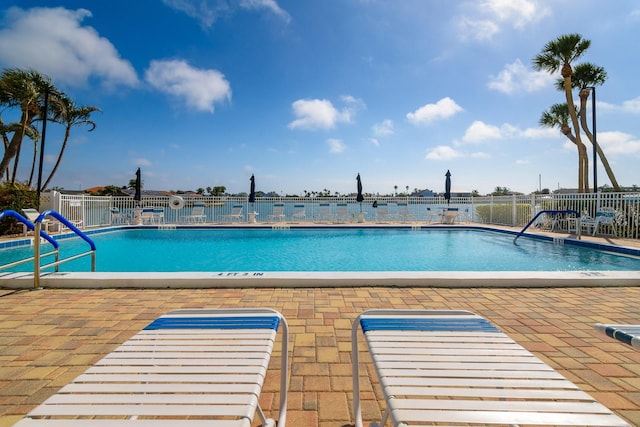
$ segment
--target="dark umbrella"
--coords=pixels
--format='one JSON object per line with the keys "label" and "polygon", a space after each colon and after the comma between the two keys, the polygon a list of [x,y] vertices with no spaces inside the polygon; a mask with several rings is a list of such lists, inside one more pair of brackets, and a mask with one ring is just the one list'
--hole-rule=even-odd
{"label": "dark umbrella", "polygon": [[256,199],[255,188],[255,179],[253,174],[250,179],[250,186],[249,201],[250,203],[254,203]]}
{"label": "dark umbrella", "polygon": [[451,174],[449,169],[445,175],[446,176],[445,185],[445,190],[444,197],[447,201],[448,205],[450,203],[451,195]]}
{"label": "dark umbrella", "polygon": [[357,178],[356,176],[357,186],[357,192],[356,201],[360,203],[360,211],[362,211],[362,203],[364,199],[362,192],[362,186],[360,174],[358,173]]}
{"label": "dark umbrella", "polygon": [[139,167],[135,173],[136,177],[135,186],[135,191],[134,200],[140,202],[141,200],[141,171]]}

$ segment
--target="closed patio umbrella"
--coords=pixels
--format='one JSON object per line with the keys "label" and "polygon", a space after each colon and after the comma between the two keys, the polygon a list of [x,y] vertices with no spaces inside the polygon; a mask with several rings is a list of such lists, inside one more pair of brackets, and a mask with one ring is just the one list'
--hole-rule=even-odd
{"label": "closed patio umbrella", "polygon": [[250,187],[249,200],[247,200],[251,203],[254,203],[256,199],[255,188],[255,179],[253,174],[250,179]]}
{"label": "closed patio umbrella", "polygon": [[362,192],[362,184],[360,175],[359,172],[356,178],[357,184],[357,192],[356,201],[360,203],[360,211],[362,211],[362,203],[364,199]]}
{"label": "closed patio umbrella", "polygon": [[136,175],[135,188],[134,200],[140,202],[141,200],[141,172],[140,168],[138,168],[135,174]]}
{"label": "closed patio umbrella", "polygon": [[451,174],[449,169],[445,175],[446,176],[445,185],[445,190],[444,197],[447,201],[447,204],[451,203],[450,202],[451,196]]}

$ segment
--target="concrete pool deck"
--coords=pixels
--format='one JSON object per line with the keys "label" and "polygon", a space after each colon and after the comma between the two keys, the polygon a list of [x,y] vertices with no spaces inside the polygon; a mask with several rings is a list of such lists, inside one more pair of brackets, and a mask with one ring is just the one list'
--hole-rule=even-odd
{"label": "concrete pool deck", "polygon": [[[511,337],[632,424],[640,426],[640,352],[597,333],[593,327],[593,323],[638,323],[640,316],[637,305],[640,295],[640,287],[603,288],[479,289],[365,287],[355,288],[182,289],[47,289],[36,291],[0,291],[0,427],[10,426],[48,397],[160,315],[174,309],[208,307],[269,307],[282,311],[290,326],[290,352],[291,368],[288,413],[289,425],[305,427],[342,427],[352,424],[351,365],[350,331],[353,318],[368,308],[429,308],[470,310],[489,319]],[[363,413],[366,422],[378,418],[385,405],[368,353],[362,350]],[[260,400],[268,415],[276,408],[280,354],[275,351]],[[365,344],[360,336],[361,350]]]}

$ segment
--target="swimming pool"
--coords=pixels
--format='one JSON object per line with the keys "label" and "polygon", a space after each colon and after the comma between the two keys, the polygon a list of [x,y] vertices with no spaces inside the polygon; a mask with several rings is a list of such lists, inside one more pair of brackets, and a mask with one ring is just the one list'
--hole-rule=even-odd
{"label": "swimming pool", "polygon": [[[521,238],[514,246],[513,235],[481,229],[429,229],[413,230],[406,228],[319,228],[279,230],[250,228],[236,229],[178,229],[166,230],[133,228],[91,235],[97,246],[97,271],[102,272],[386,272],[519,271],[617,271],[640,270],[640,259],[572,245],[561,245],[536,239]],[[61,258],[88,250],[85,242],[77,238],[61,240]],[[0,264],[29,256],[31,247],[0,251]],[[85,272],[91,270],[88,257],[61,266],[61,271]],[[32,271],[32,266],[28,264],[20,267],[21,271]]]}

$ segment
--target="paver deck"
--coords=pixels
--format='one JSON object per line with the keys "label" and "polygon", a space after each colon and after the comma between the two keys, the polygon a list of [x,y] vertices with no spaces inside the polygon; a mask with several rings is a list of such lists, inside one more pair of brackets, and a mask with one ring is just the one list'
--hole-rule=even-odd
{"label": "paver deck", "polygon": [[[10,426],[64,385],[160,315],[174,309],[209,307],[269,307],[281,311],[290,323],[291,367],[288,425],[305,427],[342,427],[352,424],[350,327],[353,320],[360,311],[372,308],[434,308],[470,310],[490,320],[511,337],[632,424],[640,426],[640,352],[597,333],[593,328],[594,323],[639,323],[640,317],[637,301],[640,297],[640,287],[607,288],[477,289],[368,287],[352,288],[181,289],[177,290],[133,289],[48,289],[36,291],[0,291],[0,427]],[[363,388],[363,414],[365,421],[379,418],[384,401],[362,340]],[[277,408],[279,353],[274,352],[261,400],[265,412]]]}

